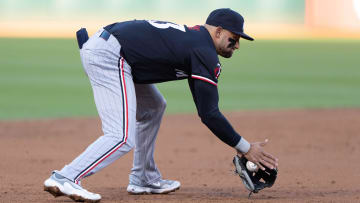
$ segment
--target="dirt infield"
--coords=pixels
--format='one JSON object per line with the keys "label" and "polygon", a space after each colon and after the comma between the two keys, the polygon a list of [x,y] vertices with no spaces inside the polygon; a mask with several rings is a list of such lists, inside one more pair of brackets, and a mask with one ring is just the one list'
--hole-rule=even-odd
{"label": "dirt infield", "polygon": [[[360,109],[339,109],[335,110],[298,110],[266,111],[248,111],[226,114],[236,129],[250,141],[259,141],[269,137],[269,145],[265,148],[279,158],[279,178],[272,188],[266,189],[248,199],[248,193],[237,176],[233,175],[232,159],[234,150],[222,143],[202,124],[196,115],[171,115],[165,116],[156,145],[155,158],[164,178],[169,178],[181,181],[182,185],[181,189],[168,195],[148,195],[138,196],[128,195],[126,191],[128,176],[132,163],[132,152],[126,155],[107,168],[83,181],[84,188],[102,195],[102,202],[205,202],[350,202],[360,202]],[[53,169],[60,169],[80,153],[101,134],[100,121],[94,117],[84,119],[63,119],[28,121],[0,121],[0,202],[72,202],[67,197],[54,198],[43,190],[43,182]]]}

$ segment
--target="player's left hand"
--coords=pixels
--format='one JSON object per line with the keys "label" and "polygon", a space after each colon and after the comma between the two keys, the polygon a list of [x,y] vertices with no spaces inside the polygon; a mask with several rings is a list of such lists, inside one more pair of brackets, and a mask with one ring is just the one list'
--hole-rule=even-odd
{"label": "player's left hand", "polygon": [[245,187],[250,191],[249,198],[252,193],[257,193],[261,190],[268,187],[272,187],[275,182],[277,178],[278,170],[277,168],[273,169],[269,169],[268,167],[264,167],[267,168],[265,170],[249,171],[246,166],[247,161],[248,161],[244,156],[240,157],[236,155],[233,160],[233,161],[235,168],[235,173],[237,173],[240,177]]}

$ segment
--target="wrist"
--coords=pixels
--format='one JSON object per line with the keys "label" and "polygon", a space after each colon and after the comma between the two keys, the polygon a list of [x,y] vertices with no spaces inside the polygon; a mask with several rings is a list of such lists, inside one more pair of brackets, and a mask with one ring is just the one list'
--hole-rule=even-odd
{"label": "wrist", "polygon": [[240,141],[238,143],[235,147],[235,149],[242,153],[242,154],[246,154],[250,149],[250,143],[242,137],[241,137]]}

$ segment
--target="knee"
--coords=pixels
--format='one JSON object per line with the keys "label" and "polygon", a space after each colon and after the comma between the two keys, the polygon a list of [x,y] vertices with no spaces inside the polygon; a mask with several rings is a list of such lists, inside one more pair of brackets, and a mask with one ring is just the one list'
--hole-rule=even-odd
{"label": "knee", "polygon": [[129,150],[129,151],[135,147],[135,140],[133,139],[127,139],[126,142],[127,146],[128,144]]}
{"label": "knee", "polygon": [[153,104],[151,108],[147,109],[145,114],[149,114],[150,117],[155,116],[162,116],[164,114],[166,107],[167,103],[165,99],[162,97],[158,100],[157,100],[155,104]]}
{"label": "knee", "polygon": [[135,145],[135,143],[134,138],[133,138],[131,133],[129,131],[127,135],[125,135],[122,133],[106,133],[102,136],[106,139],[106,142],[111,143],[115,143],[123,145],[126,145],[129,152]]}
{"label": "knee", "polygon": [[167,103],[165,99],[165,98],[162,97],[159,102],[156,109],[159,111],[164,112],[166,108],[167,104]]}
{"label": "knee", "polygon": [[157,98],[159,99],[154,100],[150,103],[143,104],[138,106],[136,113],[136,119],[138,122],[144,120],[148,120],[158,116],[162,116],[164,114],[166,107],[167,103],[165,99],[163,97]]}
{"label": "knee", "polygon": [[153,100],[151,105],[147,106],[148,110],[150,110],[152,112],[161,112],[161,113],[165,111],[167,104],[167,103],[164,97],[160,96],[162,97],[159,97]]}

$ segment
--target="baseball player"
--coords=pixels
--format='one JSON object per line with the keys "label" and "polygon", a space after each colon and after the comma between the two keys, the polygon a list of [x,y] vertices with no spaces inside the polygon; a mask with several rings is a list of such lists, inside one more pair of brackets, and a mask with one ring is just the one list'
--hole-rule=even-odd
{"label": "baseball player", "polygon": [[187,79],[197,110],[202,122],[220,139],[228,145],[235,148],[238,154],[243,155],[263,169],[263,165],[272,168],[277,167],[277,159],[262,149],[266,142],[249,143],[235,131],[231,125],[221,113],[218,107],[218,80],[221,70],[221,66],[218,55],[229,59],[235,50],[239,48],[239,38],[254,40],[243,31],[244,19],[240,14],[230,9],[217,9],[210,13],[205,25],[190,27],[169,22],[148,20],[135,20],[111,24],[101,29],[83,44],[79,41],[80,53],[83,67],[90,81],[93,91],[95,103],[102,122],[103,135],[94,142],[80,155],[59,171],[54,171],[50,177],[44,182],[44,190],[49,192],[55,196],[65,195],[76,201],[100,201],[101,196],[88,191],[81,187],[81,180],[93,174],[112,163],[135,147],[134,154],[133,167],[129,176],[129,184],[126,190],[131,194],[138,194],[151,193],[162,194],[172,192],[180,188],[180,182],[175,180],[167,180],[163,179],[154,161],[154,151],[155,141],[166,105],[166,101],[154,84],[174,80]]}

